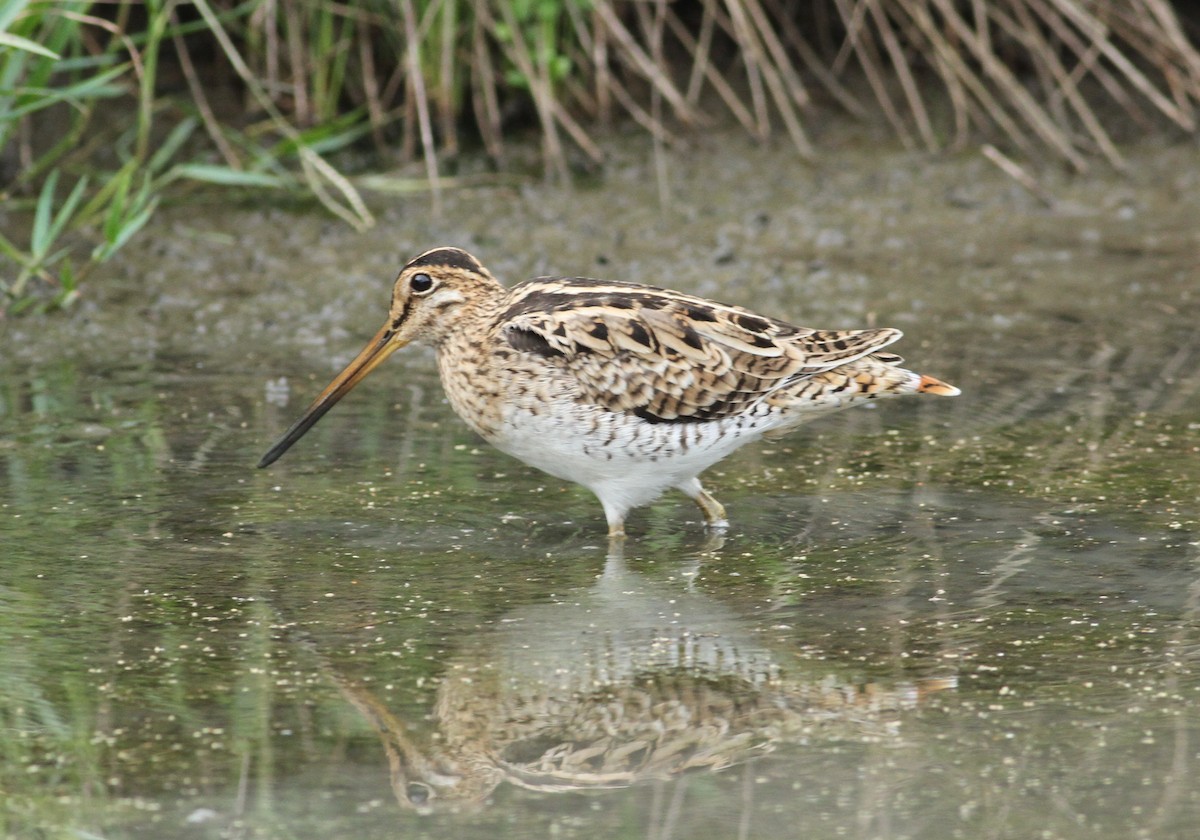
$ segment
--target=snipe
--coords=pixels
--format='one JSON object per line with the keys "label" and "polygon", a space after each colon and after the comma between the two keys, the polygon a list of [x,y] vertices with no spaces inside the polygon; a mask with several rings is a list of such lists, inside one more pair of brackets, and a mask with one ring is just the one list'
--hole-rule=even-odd
{"label": "snipe", "polygon": [[781,435],[813,417],[866,400],[909,393],[958,394],[958,388],[899,367],[901,357],[881,350],[901,337],[900,330],[886,328],[842,331],[805,329],[740,308],[656,287],[580,278],[537,278],[506,289],[473,256],[458,248],[442,247],[425,252],[407,264],[396,279],[388,321],[258,463],[263,468],[276,460],[362,379],[398,348],[417,340],[434,346],[443,387],[454,410],[472,429],[497,448],[552,475],[587,486],[603,504],[611,537],[623,536],[626,513],[674,487],[695,500],[711,528],[727,528],[725,510],[701,485],[698,474],[749,441]]}

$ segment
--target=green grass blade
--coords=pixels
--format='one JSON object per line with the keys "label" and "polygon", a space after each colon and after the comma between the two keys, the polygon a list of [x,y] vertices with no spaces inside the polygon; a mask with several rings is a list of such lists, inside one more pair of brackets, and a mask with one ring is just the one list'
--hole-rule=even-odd
{"label": "green grass blade", "polygon": [[0,0],[0,31],[6,31],[16,19],[29,5],[29,0]]}
{"label": "green grass blade", "polygon": [[30,40],[14,34],[0,31],[0,47],[5,47],[22,50],[55,60],[60,59],[60,55]]}
{"label": "green grass blade", "polygon": [[139,212],[127,219],[125,223],[111,244],[106,258],[121,248],[130,238],[144,227],[158,206],[158,199],[153,199]]}
{"label": "green grass blade", "polygon": [[75,211],[84,195],[88,180],[86,176],[80,178],[57,213],[53,212],[55,189],[58,179],[58,170],[54,170],[47,179],[40,194],[35,212],[34,224],[31,235],[31,257],[35,263],[44,263],[52,260],[48,255],[49,249],[59,237],[74,215]]}
{"label": "green grass blade", "polygon": [[110,242],[118,235],[125,213],[129,185],[132,173],[129,168],[123,168],[114,180],[113,192],[109,202],[109,208],[103,224],[103,233],[106,241]]}
{"label": "green grass blade", "polygon": [[44,183],[36,205],[33,225],[30,240],[30,249],[32,254],[36,256],[44,254],[49,249],[50,241],[49,234],[52,218],[52,208],[59,174],[58,170],[53,170]]}
{"label": "green grass blade", "polygon": [[158,205],[158,199],[154,198],[148,201],[141,209],[126,217],[119,219],[117,225],[110,236],[106,230],[106,241],[99,244],[92,250],[92,261],[99,263],[105,262],[126,244],[136,233],[142,229],[152,216]]}
{"label": "green grass blade", "polygon": [[280,176],[262,172],[238,170],[225,166],[210,164],[189,163],[177,165],[171,169],[167,177],[172,180],[181,178],[227,186],[286,188],[293,184],[290,180]]}
{"label": "green grass blade", "polygon": [[148,172],[155,173],[163,171],[170,160],[191,135],[200,122],[197,118],[189,116],[180,121],[156,150],[147,163]]}
{"label": "green grass blade", "polygon": [[2,116],[7,121],[61,102],[69,102],[77,105],[91,99],[113,98],[125,95],[127,91],[121,84],[110,83],[117,79],[129,69],[129,64],[122,64],[76,84],[53,88],[48,88],[24,86],[0,92],[0,94],[18,97],[22,101]]}
{"label": "green grass blade", "polygon": [[74,215],[75,210],[84,196],[88,180],[85,175],[79,179],[61,208],[54,218],[49,231],[51,241],[57,240]]}
{"label": "green grass blade", "polygon": [[0,234],[0,253],[22,266],[28,266],[29,262],[28,255],[17,247],[2,234]]}
{"label": "green grass blade", "polygon": [[48,309],[64,309],[72,304],[78,299],[79,293],[77,287],[77,282],[71,261],[66,258],[58,273],[58,278],[60,286],[60,290],[49,304]]}

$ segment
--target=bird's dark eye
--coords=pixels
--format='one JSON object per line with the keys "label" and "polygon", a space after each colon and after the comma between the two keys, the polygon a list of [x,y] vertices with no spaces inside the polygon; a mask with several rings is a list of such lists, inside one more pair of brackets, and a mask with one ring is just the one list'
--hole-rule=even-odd
{"label": "bird's dark eye", "polygon": [[427,273],[417,273],[410,278],[410,287],[413,292],[419,294],[427,292],[433,287],[434,283],[433,279]]}
{"label": "bird's dark eye", "polygon": [[429,800],[431,791],[426,785],[416,782],[407,784],[406,794],[410,802],[415,805],[420,806],[426,804]]}

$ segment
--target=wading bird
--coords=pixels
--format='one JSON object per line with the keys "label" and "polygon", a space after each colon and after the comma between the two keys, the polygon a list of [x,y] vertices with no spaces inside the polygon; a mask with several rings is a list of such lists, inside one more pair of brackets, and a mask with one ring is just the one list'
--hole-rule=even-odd
{"label": "wading bird", "polygon": [[350,390],[398,348],[415,341],[433,345],[445,393],[458,416],[496,448],[554,476],[586,486],[601,500],[611,537],[623,537],[626,513],[675,487],[694,500],[712,529],[727,528],[725,509],[700,485],[699,474],[746,443],[787,433],[808,419],[870,399],[914,393],[955,396],[960,390],[937,379],[900,368],[901,357],[881,351],[903,335],[891,328],[838,331],[799,327],[737,307],[657,287],[581,278],[537,278],[505,289],[475,257],[458,248],[440,247],[423,253],[404,266],[395,282],[389,316],[382,328],[261,459],[259,468],[273,463]]}

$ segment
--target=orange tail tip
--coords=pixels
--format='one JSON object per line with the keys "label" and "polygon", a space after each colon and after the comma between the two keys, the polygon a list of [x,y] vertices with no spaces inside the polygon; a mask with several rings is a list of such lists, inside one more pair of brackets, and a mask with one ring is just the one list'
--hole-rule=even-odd
{"label": "orange tail tip", "polygon": [[920,393],[928,393],[943,396],[955,396],[961,393],[960,389],[928,375],[921,375],[916,391]]}

